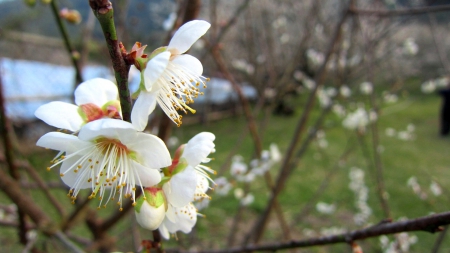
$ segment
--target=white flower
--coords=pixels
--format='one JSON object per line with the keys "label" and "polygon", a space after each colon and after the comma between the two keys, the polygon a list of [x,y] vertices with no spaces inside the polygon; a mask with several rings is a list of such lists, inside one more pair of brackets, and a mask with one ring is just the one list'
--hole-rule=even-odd
{"label": "white flower", "polygon": [[187,105],[194,102],[193,99],[199,95],[198,85],[205,85],[206,79],[202,75],[203,67],[198,59],[190,55],[184,53],[202,36],[206,33],[210,26],[209,22],[198,20],[194,20],[185,24],[175,33],[168,46],[155,50],[155,56],[149,60],[143,73],[144,87],[140,87],[141,92],[133,108],[131,116],[133,124],[138,130],[142,130],[147,126],[148,116],[154,109],[157,102],[163,110],[172,121],[179,125],[181,124],[181,117],[176,110],[196,112]]}
{"label": "white flower", "polygon": [[[169,203],[175,207],[182,207],[195,200],[203,198],[210,198],[205,194],[209,187],[208,180],[212,181],[207,172],[212,173],[216,172],[200,163],[208,163],[211,159],[207,156],[214,151],[215,146],[213,142],[215,138],[214,134],[207,132],[203,132],[198,134],[188,141],[188,143],[181,147],[180,152],[182,152],[178,162],[176,160],[171,167],[164,171],[165,175],[170,177],[169,181],[163,185],[163,189]],[[177,171],[178,167],[176,167],[177,163],[184,163],[178,168],[182,171]]]}
{"label": "white flower", "polygon": [[442,194],[442,190],[438,183],[437,183],[434,181],[432,181],[430,185],[430,191],[434,194],[432,195],[438,196]]}
{"label": "white flower", "polygon": [[248,193],[245,197],[240,200],[240,204],[244,206],[247,206],[254,202],[254,195],[250,193]]}
{"label": "white flower", "polygon": [[419,49],[418,45],[417,44],[414,39],[415,38],[408,37],[404,42],[403,46],[403,50],[404,54],[411,55],[416,55],[418,53]]}
{"label": "white flower", "polygon": [[[53,161],[53,165],[49,169],[61,164],[60,175],[64,183],[70,187],[69,195],[74,200],[81,189],[92,188],[91,199],[99,194],[100,206],[104,200],[107,203],[118,195],[118,205],[121,206],[123,196],[130,197],[135,201],[135,186],[147,187],[157,184],[161,179],[159,169],[171,164],[170,154],[161,139],[155,136],[136,131],[130,123],[115,119],[101,119],[86,124],[80,131],[78,136],[56,132],[47,133],[38,140],[37,145],[43,147],[61,151],[60,154],[66,153]],[[104,199],[106,189],[111,189],[109,196]]]}
{"label": "white flower", "polygon": [[227,195],[232,186],[225,177],[219,177],[221,178],[216,178],[215,181],[216,185],[214,189],[217,194],[220,195],[224,196]]}
{"label": "white flower", "polygon": [[360,90],[362,94],[366,94],[367,95],[372,93],[373,91],[373,87],[372,83],[368,82],[364,82],[360,84]]}
{"label": "white flower", "polygon": [[76,133],[85,124],[92,121],[103,118],[121,118],[120,103],[118,100],[118,91],[116,85],[112,82],[106,79],[99,78],[95,78],[82,83],[75,90],[75,105],[69,103],[57,101],[51,102],[43,105],[38,108],[35,113],[35,116],[50,125],[59,128],[69,130]]}
{"label": "white flower", "polygon": [[329,204],[322,202],[318,202],[316,205],[316,210],[321,213],[326,214],[331,214],[335,212],[336,208],[335,204]]}
{"label": "white flower", "polygon": [[422,82],[421,88],[422,92],[426,94],[428,94],[434,92],[436,89],[436,84],[434,80],[431,80],[427,81],[423,83]]}
{"label": "white flower", "polygon": [[174,207],[171,205],[168,206],[165,217],[163,221],[159,227],[159,230],[162,236],[166,239],[170,239],[170,233],[176,233],[177,231],[181,231],[184,233],[190,233],[197,220],[197,212],[195,208],[191,202],[185,206],[181,207]]}
{"label": "white flower", "polygon": [[349,113],[342,123],[344,127],[348,129],[355,130],[364,131],[366,126],[370,123],[370,119],[369,115],[365,109],[361,107],[358,108],[358,109],[351,113]]}
{"label": "white flower", "polygon": [[342,97],[346,98],[350,97],[352,92],[351,93],[351,89],[347,86],[344,85],[340,87],[340,93]]}

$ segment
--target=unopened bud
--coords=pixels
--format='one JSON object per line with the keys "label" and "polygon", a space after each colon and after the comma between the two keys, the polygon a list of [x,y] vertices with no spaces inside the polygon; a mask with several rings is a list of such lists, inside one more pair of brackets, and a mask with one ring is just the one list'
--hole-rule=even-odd
{"label": "unopened bud", "polygon": [[75,24],[79,24],[81,21],[82,20],[81,15],[77,10],[70,10],[66,8],[64,8],[59,12],[60,17],[66,20],[70,23]]}
{"label": "unopened bud", "polygon": [[135,214],[137,222],[144,228],[151,230],[156,230],[160,225],[164,219],[166,210],[166,202],[164,194],[161,188],[150,187],[145,189],[144,190],[144,194],[137,201],[135,207]]}

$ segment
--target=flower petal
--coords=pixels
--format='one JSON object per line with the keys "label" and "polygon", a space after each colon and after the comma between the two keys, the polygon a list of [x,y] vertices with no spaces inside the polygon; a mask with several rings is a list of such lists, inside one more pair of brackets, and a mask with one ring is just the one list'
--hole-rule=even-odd
{"label": "flower petal", "polygon": [[88,141],[92,140],[96,138],[103,137],[114,139],[135,139],[136,131],[131,123],[122,120],[116,119],[105,118],[90,122],[83,127],[80,131],[78,137],[82,140]]}
{"label": "flower petal", "polygon": [[114,83],[109,80],[101,78],[96,78],[89,80],[82,83],[76,88],[75,93],[75,103],[78,105],[92,103],[100,107],[109,101],[113,100],[117,100],[118,96],[118,91],[117,87]]}
{"label": "flower petal", "polygon": [[196,57],[186,54],[182,55],[180,55],[173,58],[172,63],[178,65],[182,66],[182,70],[183,69],[189,70],[190,74],[194,75],[195,76],[201,76],[203,72],[203,67],[201,63]]}
{"label": "flower petal", "polygon": [[148,92],[142,91],[139,96],[134,105],[131,114],[131,120],[134,127],[139,131],[143,131],[147,125],[149,116],[153,111],[155,109],[157,100],[156,97],[157,93],[155,92]]}
{"label": "flower petal", "polygon": [[162,140],[156,136],[139,132],[138,131],[135,140],[126,141],[125,139],[120,141],[126,145],[129,150],[133,150],[137,156],[137,162],[141,163],[142,165],[150,168],[157,169],[171,165],[172,163],[170,154],[166,146]]}
{"label": "flower petal", "polygon": [[50,132],[41,137],[37,142],[36,145],[46,148],[68,152],[74,152],[92,145],[88,142],[79,140],[76,136],[59,132]]}
{"label": "flower petal", "polygon": [[43,105],[38,108],[35,112],[35,116],[43,121],[48,124],[55,127],[69,130],[75,132],[79,130],[84,122],[79,113],[78,112],[78,107],[75,105],[63,102],[55,101]]}
{"label": "flower petal", "polygon": [[148,62],[146,67],[144,71],[144,79],[145,87],[147,91],[150,91],[155,83],[161,76],[167,67],[170,59],[171,53],[167,51],[166,51],[157,55]]}
{"label": "flower petal", "polygon": [[175,223],[170,221],[171,220],[165,219],[163,222],[167,229],[170,233],[174,233],[178,231],[181,231],[185,233],[189,233],[191,231],[197,220],[197,213],[195,208],[190,202],[189,204],[181,208],[174,208],[174,210],[178,219]]}
{"label": "flower petal", "polygon": [[215,138],[214,134],[207,132],[202,132],[193,137],[186,145],[182,156],[187,160],[188,164],[194,167],[200,164],[213,150],[215,146],[213,142]]}
{"label": "flower petal", "polygon": [[170,236],[170,235],[165,225],[164,221],[163,221],[160,226],[159,229],[161,235],[164,239],[169,240]]}
{"label": "flower petal", "polygon": [[163,185],[163,189],[169,203],[175,207],[182,207],[186,205],[190,202],[193,201],[197,184],[197,176],[195,171],[193,167],[188,166],[181,172],[173,176],[169,182]]}
{"label": "flower petal", "polygon": [[182,54],[188,50],[200,37],[204,35],[211,26],[208,22],[201,20],[192,20],[194,21],[187,22],[176,31],[167,48],[169,50],[173,52],[173,54]]}
{"label": "flower petal", "polygon": [[157,184],[161,181],[161,176],[160,172],[156,169],[150,168],[143,166],[137,162],[133,161],[132,160],[132,164],[134,171],[135,181],[137,185],[142,185],[140,186],[148,187],[153,186]]}

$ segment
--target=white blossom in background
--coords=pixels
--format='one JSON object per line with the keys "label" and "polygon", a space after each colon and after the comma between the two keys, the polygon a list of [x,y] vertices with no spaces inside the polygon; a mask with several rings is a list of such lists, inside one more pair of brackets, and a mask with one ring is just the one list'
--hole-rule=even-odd
{"label": "white blossom in background", "polygon": [[431,191],[433,195],[438,196],[440,196],[442,194],[442,190],[438,183],[434,181],[432,181],[430,185],[430,191]]}
{"label": "white blossom in background", "polygon": [[[64,183],[70,187],[69,195],[74,202],[81,189],[91,188],[92,192],[90,198],[98,197],[100,201],[99,208],[103,202],[107,203],[112,199],[117,198],[117,203],[122,209],[122,201],[123,197],[136,201],[135,194],[136,186],[149,187],[159,183],[161,179],[160,169],[171,164],[170,154],[162,140],[155,136],[136,131],[130,123],[116,119],[100,119],[86,124],[79,132],[78,136],[57,132],[51,132],[46,134],[39,139],[36,145],[43,147],[61,151],[48,170],[61,164],[60,175]],[[110,193],[106,194],[107,189]]]}
{"label": "white blossom in background", "polygon": [[396,103],[398,100],[398,96],[395,94],[389,93],[385,93],[383,96],[384,102],[388,103],[389,104]]}
{"label": "white blossom in background", "polygon": [[216,185],[214,189],[215,193],[219,195],[224,196],[228,194],[232,187],[232,186],[225,177],[220,177],[215,179],[215,183]]}
{"label": "white blossom in background", "polygon": [[255,69],[254,66],[247,62],[246,60],[242,59],[236,59],[232,61],[232,66],[236,69],[241,71],[250,75],[254,74]]}
{"label": "white blossom in background", "polygon": [[242,156],[234,156],[233,159],[231,166],[230,172],[232,176],[236,177],[241,175],[245,175],[247,172],[248,168],[247,164],[243,162],[243,160]]}
{"label": "white blossom in background", "polygon": [[235,198],[239,200],[243,198],[244,196],[244,190],[241,188],[237,188],[234,190],[234,194]]}
{"label": "white blossom in background", "polygon": [[272,26],[274,29],[278,29],[286,26],[287,22],[287,20],[285,16],[281,16],[279,17],[272,22]]}
{"label": "white blossom in background", "polygon": [[359,225],[363,225],[367,223],[368,219],[372,213],[372,209],[367,204],[369,188],[365,185],[364,176],[364,171],[355,167],[350,168],[349,176],[350,180],[349,187],[355,194],[355,206],[358,211],[353,217],[355,224]]}
{"label": "white blossom in background", "polygon": [[266,62],[266,56],[262,54],[261,54],[257,56],[256,60],[258,64],[261,64]]}
{"label": "white blossom in background", "polygon": [[332,100],[326,89],[320,88],[317,91],[317,97],[319,101],[320,105],[322,108],[326,108],[332,105]]}
{"label": "white blossom in background", "polygon": [[95,78],[82,83],[76,88],[74,93],[75,101],[75,105],[66,102],[54,101],[40,106],[35,112],[35,116],[50,125],[59,128],[68,130],[74,132],[78,132],[83,125],[92,121],[107,118],[121,119],[121,110],[120,103],[118,99],[118,93],[117,86],[112,82],[106,79],[100,78]]}
{"label": "white blossom in background", "polygon": [[419,50],[419,48],[414,38],[409,37],[409,38],[406,39],[403,44],[403,53],[407,55],[412,55],[412,56],[417,54]]}
{"label": "white blossom in background", "polygon": [[314,67],[318,67],[322,65],[324,61],[324,54],[315,50],[311,48],[306,51],[306,55],[309,63]]}
{"label": "white blossom in background", "polygon": [[412,176],[414,177],[410,177],[407,182],[407,185],[411,187],[413,191],[417,196],[423,200],[427,199],[428,196],[427,195],[425,192],[423,192],[418,182],[416,177]]}
{"label": "white blossom in background", "polygon": [[271,143],[269,148],[270,150],[270,158],[273,162],[277,162],[281,161],[282,157],[282,155],[278,147],[279,146],[274,143]]}
{"label": "white blossom in background", "polygon": [[346,115],[346,111],[344,107],[340,104],[335,103],[332,107],[332,111],[339,117],[344,117]]}
{"label": "white blossom in background", "polygon": [[323,202],[318,202],[316,205],[316,209],[319,213],[326,214],[332,214],[336,211],[336,207],[335,204],[330,204]]}
{"label": "white blossom in background", "polygon": [[316,133],[317,142],[319,147],[322,148],[327,148],[328,146],[328,141],[325,139],[326,135],[325,137],[325,132],[322,130],[318,130]]}
{"label": "white blossom in background", "polygon": [[280,40],[281,44],[285,44],[289,42],[290,40],[290,35],[286,33],[283,33],[280,38]]}
{"label": "white blossom in background", "polygon": [[396,130],[392,128],[386,128],[385,131],[386,136],[392,137],[396,135]]}
{"label": "white blossom in background", "polygon": [[209,79],[202,76],[203,71],[203,67],[200,61],[196,58],[185,53],[198,39],[206,33],[210,26],[208,22],[200,20],[194,20],[186,23],[177,30],[169,43],[168,47],[162,47],[157,49],[147,58],[142,58],[139,64],[142,77],[138,92],[139,95],[136,101],[131,114],[132,122],[136,129],[142,131],[147,125],[149,114],[155,109],[157,102],[167,116],[175,123],[180,126],[182,119],[177,110],[187,113],[187,111],[196,112],[187,105],[194,102],[194,98],[202,94],[197,86],[202,85],[206,88],[206,83]]}
{"label": "white blossom in background", "polygon": [[342,97],[346,98],[350,97],[352,93],[350,88],[348,86],[344,85],[342,86],[341,86],[339,90]]}
{"label": "white blossom in background", "polygon": [[324,89],[326,93],[329,97],[335,97],[337,95],[337,91],[336,88],[332,87],[328,87]]}
{"label": "white blossom in background", "polygon": [[443,88],[449,87],[448,86],[450,82],[449,78],[445,76],[440,78],[435,79],[436,87]]}
{"label": "white blossom in background", "polygon": [[384,235],[383,235],[379,237],[380,243],[380,245],[383,251],[383,253],[402,253],[409,252],[410,248],[411,245],[416,244],[418,240],[417,236],[413,235],[411,236],[407,233],[406,232],[402,232],[402,233],[397,234],[394,240],[390,241],[388,236]]}
{"label": "white blossom in background", "polygon": [[301,81],[305,78],[305,76],[303,72],[299,70],[296,70],[295,72],[294,70],[293,77],[295,80],[300,82]]}
{"label": "white blossom in background", "polygon": [[332,226],[334,227],[325,228],[321,228],[320,230],[320,234],[323,236],[329,236],[343,234],[347,232],[348,231],[345,228],[337,227]]}
{"label": "white blossom in background", "polygon": [[368,117],[370,116],[367,112],[363,107],[358,107],[355,111],[347,114],[342,123],[345,128],[352,130],[357,130],[361,132],[364,132],[366,127],[371,121],[372,120]]}
{"label": "white blossom in background", "polygon": [[373,84],[369,82],[364,82],[360,84],[360,92],[363,94],[367,95],[372,93],[373,91]]}
{"label": "white blossom in background", "polygon": [[193,202],[194,207],[197,209],[197,212],[201,210],[206,209],[209,205],[211,200],[207,198],[204,198],[198,201]]}
{"label": "white blossom in background", "polygon": [[308,78],[304,78],[302,82],[305,87],[309,90],[311,90],[315,88],[316,86],[316,84],[314,80]]}
{"label": "white blossom in background", "polygon": [[250,193],[249,192],[246,196],[241,199],[240,200],[240,204],[244,206],[247,206],[253,203],[255,198],[254,199],[254,195]]}
{"label": "white blossom in background", "polygon": [[435,91],[436,89],[436,82],[435,84],[434,80],[429,80],[421,84],[421,91],[426,94],[429,94]]}

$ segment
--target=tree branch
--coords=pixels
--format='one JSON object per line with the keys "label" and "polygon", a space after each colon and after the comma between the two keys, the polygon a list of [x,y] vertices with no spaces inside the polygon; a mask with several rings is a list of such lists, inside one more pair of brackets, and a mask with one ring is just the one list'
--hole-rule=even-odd
{"label": "tree branch", "polygon": [[[303,248],[322,245],[328,245],[340,243],[350,243],[354,241],[375,237],[382,235],[394,234],[403,232],[420,231],[424,231],[434,233],[442,230],[442,226],[450,224],[450,212],[441,213],[408,220],[389,223],[382,223],[366,228],[352,231],[347,233],[336,235],[300,240],[293,240],[289,242],[260,245],[253,245],[220,250],[195,251],[191,251],[188,253],[201,253],[205,252],[214,253],[226,253],[260,251],[272,251],[295,248]],[[168,248],[167,252],[182,252],[186,253],[189,251],[169,250]]]}

